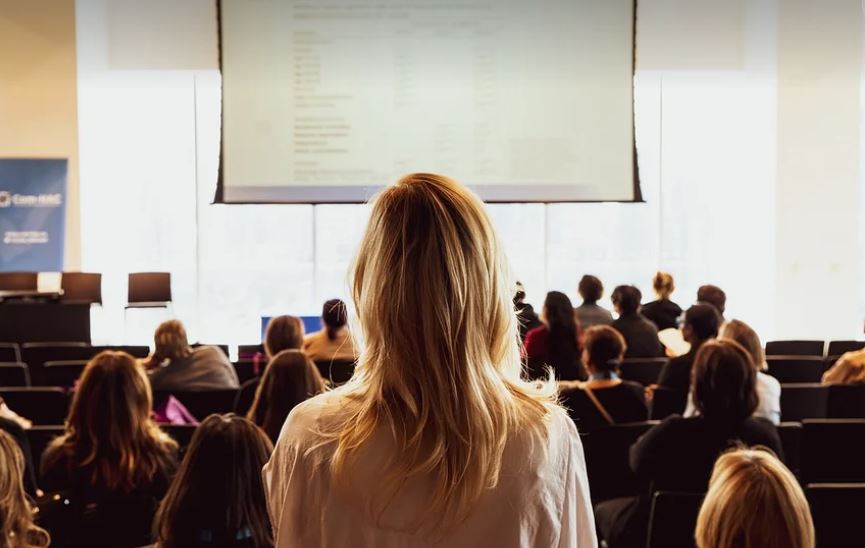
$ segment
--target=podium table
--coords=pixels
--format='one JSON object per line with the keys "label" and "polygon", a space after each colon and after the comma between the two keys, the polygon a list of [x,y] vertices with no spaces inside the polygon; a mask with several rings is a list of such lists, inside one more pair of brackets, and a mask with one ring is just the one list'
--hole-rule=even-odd
{"label": "podium table", "polygon": [[91,342],[90,321],[90,303],[63,303],[51,298],[49,294],[44,293],[24,295],[19,292],[0,291],[0,341],[17,343],[32,342]]}

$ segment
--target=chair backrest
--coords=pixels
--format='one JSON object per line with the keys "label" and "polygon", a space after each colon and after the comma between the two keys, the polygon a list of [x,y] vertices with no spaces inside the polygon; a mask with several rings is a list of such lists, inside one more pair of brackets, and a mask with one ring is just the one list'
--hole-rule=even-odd
{"label": "chair backrest", "polygon": [[59,342],[57,343],[23,343],[22,348],[22,361],[28,364],[31,377],[31,381],[34,386],[43,386],[48,384],[44,376],[44,364],[49,361],[89,360],[99,351],[85,343],[69,342]]}
{"label": "chair backrest", "polygon": [[811,340],[784,340],[780,341],[770,341],[766,343],[765,350],[767,356],[805,356],[820,357],[824,356],[825,341]]}
{"label": "chair backrest", "polygon": [[264,355],[265,353],[264,348],[262,343],[257,344],[242,344],[238,346],[238,359],[250,359],[258,355]]}
{"label": "chair backrest", "polygon": [[322,360],[314,362],[319,370],[324,380],[329,381],[332,386],[338,386],[350,380],[354,372],[355,364],[355,360]]}
{"label": "chair backrest", "polygon": [[233,408],[234,413],[241,416],[245,416],[251,408],[260,382],[260,378],[256,377],[243,382],[236,396]]}
{"label": "chair backrest", "polygon": [[582,436],[588,477],[591,488],[591,495],[595,502],[620,497],[637,495],[638,483],[629,463],[629,449],[637,439],[658,422],[653,420],[647,422],[619,424],[598,429]]}
{"label": "chair backrest", "polygon": [[253,358],[251,359],[241,359],[232,363],[238,376],[240,383],[243,383],[251,379],[261,377],[268,362],[266,358],[263,357],[257,360]]}
{"label": "chair backrest", "polygon": [[106,346],[100,346],[94,347],[94,356],[100,352],[105,351],[120,351],[125,352],[136,358],[146,358],[150,352],[150,348],[145,345],[120,345],[116,346],[108,345]]}
{"label": "chair backrest", "polygon": [[826,368],[825,359],[822,357],[810,356],[767,356],[768,374],[774,376],[780,383],[819,383]]}
{"label": "chair backrest", "polygon": [[865,341],[840,340],[838,341],[830,341],[828,347],[827,356],[839,356],[848,352],[860,350],[865,348]]}
{"label": "chair backrest", "polygon": [[650,515],[647,548],[689,548],[695,546],[694,536],[697,518],[705,494],[697,493],[680,493],[659,491],[653,495]]}
{"label": "chair backrest", "polygon": [[827,418],[860,418],[865,419],[865,385],[861,384],[834,384],[828,386]]}
{"label": "chair backrest", "polygon": [[660,373],[664,366],[669,360],[665,358],[632,358],[623,360],[620,366],[619,371],[621,378],[640,383],[644,385],[649,385],[657,383]]}
{"label": "chair backrest", "polygon": [[34,425],[25,431],[30,445],[33,461],[38,473],[42,455],[52,440],[63,434],[65,430],[63,424],[56,424],[52,425]]}
{"label": "chair backrest", "polygon": [[0,362],[21,362],[22,360],[20,348],[17,343],[0,343]]}
{"label": "chair backrest", "polygon": [[827,417],[827,408],[828,386],[817,383],[791,383],[782,385],[780,398],[781,410],[781,421],[800,421],[804,419]]}
{"label": "chair backrest", "polygon": [[208,416],[215,413],[220,414],[233,411],[234,403],[238,389],[226,389],[224,390],[180,391],[176,390],[164,391],[154,391],[154,407],[157,407],[166,401],[169,395],[173,396],[184,405],[189,412],[201,422]]}
{"label": "chair backrest", "polygon": [[865,482],[865,419],[816,419],[803,421],[801,463],[801,476],[803,483],[842,482]]}
{"label": "chair backrest", "polygon": [[63,272],[61,275],[61,288],[63,292],[61,299],[64,302],[74,302],[102,304],[102,273]]}
{"label": "chair backrest", "polygon": [[654,391],[650,408],[650,418],[653,420],[660,420],[672,414],[680,414],[684,412],[687,401],[687,395],[666,387],[659,386]]}
{"label": "chair backrest", "polygon": [[128,305],[161,304],[172,302],[171,286],[171,277],[169,272],[143,272],[139,273],[130,273],[128,277]]}
{"label": "chair backrest", "polygon": [[819,483],[806,485],[805,494],[808,500],[815,529],[817,546],[831,548],[847,547],[857,543],[852,540],[863,537],[859,521],[865,504],[865,483]]}
{"label": "chair backrest", "polygon": [[11,387],[7,388],[0,388],[0,396],[12,410],[36,424],[41,425],[52,425],[63,424],[68,413],[70,400],[66,392],[58,387]]}
{"label": "chair backrest", "polygon": [[229,357],[229,346],[226,344],[214,344],[202,343],[198,342],[190,345],[192,348],[196,348],[204,346],[209,346],[219,348],[223,353],[227,357]]}
{"label": "chair backrest", "polygon": [[784,454],[784,464],[799,478],[801,466],[802,423],[798,422],[783,422],[776,427],[778,432]]}
{"label": "chair backrest", "polygon": [[178,445],[181,451],[184,451],[188,447],[197,428],[197,425],[183,425],[161,424],[160,428],[170,436]]}
{"label": "chair backrest", "polygon": [[17,362],[0,362],[0,387],[26,387],[31,385],[28,368],[25,363]]}
{"label": "chair backrest", "polygon": [[0,290],[5,291],[35,291],[38,287],[38,272],[0,272]]}
{"label": "chair backrest", "polygon": [[59,361],[49,361],[44,363],[43,370],[43,378],[47,386],[57,386],[67,388],[72,387],[79,378],[88,362],[87,360],[61,360]]}

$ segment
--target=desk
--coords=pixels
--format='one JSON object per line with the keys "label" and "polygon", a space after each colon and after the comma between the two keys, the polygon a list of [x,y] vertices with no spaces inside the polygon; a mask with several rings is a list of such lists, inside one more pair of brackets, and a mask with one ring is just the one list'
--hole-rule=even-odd
{"label": "desk", "polygon": [[8,300],[0,304],[0,341],[21,343],[26,342],[91,342],[90,323],[90,313],[91,305],[87,303],[76,304],[70,303]]}

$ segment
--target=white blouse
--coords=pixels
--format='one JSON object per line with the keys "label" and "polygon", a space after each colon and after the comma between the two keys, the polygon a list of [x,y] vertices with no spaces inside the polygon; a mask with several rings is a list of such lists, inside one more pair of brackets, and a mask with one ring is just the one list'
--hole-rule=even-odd
{"label": "white blouse", "polygon": [[[761,417],[769,420],[776,425],[780,424],[781,420],[781,408],[780,404],[781,386],[778,380],[771,376],[762,372],[758,372],[756,380],[756,389],[758,396],[758,406],[752,415],[755,417]],[[684,417],[693,417],[696,413],[696,409],[694,405],[691,393],[689,392]]]}
{"label": "white blouse", "polygon": [[506,447],[499,484],[483,495],[467,519],[455,528],[433,539],[411,531],[411,523],[426,510],[435,478],[426,476],[409,479],[383,513],[378,525],[369,514],[371,496],[380,493],[388,457],[393,454],[392,441],[383,428],[373,436],[351,466],[348,485],[337,489],[332,483],[329,466],[334,444],[326,442],[318,432],[321,425],[335,419],[330,410],[339,408],[323,405],[330,398],[340,398],[338,390],[308,400],[292,410],[283,427],[272,457],[262,471],[277,548],[302,547],[426,547],[431,546],[477,548],[488,546],[503,548],[597,547],[596,536],[582,445],[576,428],[564,410],[557,408],[551,413],[549,442],[545,452],[531,450],[528,434],[512,436]]}

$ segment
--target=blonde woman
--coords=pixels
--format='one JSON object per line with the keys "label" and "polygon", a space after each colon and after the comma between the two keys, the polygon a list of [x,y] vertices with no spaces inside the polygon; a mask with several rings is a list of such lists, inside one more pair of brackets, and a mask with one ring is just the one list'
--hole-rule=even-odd
{"label": "blonde woman", "polygon": [[382,192],[375,201],[353,270],[353,297],[364,345],[353,380],[339,389],[319,395],[295,407],[283,427],[273,457],[263,470],[277,546],[368,547],[376,546],[523,547],[596,546],[596,542],[582,447],[574,424],[554,400],[554,387],[547,382],[543,390],[521,380],[517,327],[506,260],[487,214],[479,198],[453,180],[433,174],[412,174]]}
{"label": "blonde woman", "polygon": [[33,511],[27,499],[23,485],[24,465],[24,457],[14,438],[0,429],[0,533],[2,537],[0,545],[5,548],[32,548],[49,546],[50,542],[48,533],[34,524],[33,517]]}
{"label": "blonde woman", "polygon": [[658,299],[643,306],[640,313],[655,324],[659,330],[678,328],[678,320],[683,311],[681,307],[670,299],[671,296],[675,289],[675,283],[673,278],[669,273],[658,271],[653,279],[653,288]]}
{"label": "blonde woman", "polygon": [[744,547],[777,548],[813,548],[815,544],[815,534],[808,504],[800,486],[790,471],[769,451],[758,449],[740,449],[722,455],[716,462],[710,481],[709,488],[698,517],[695,536],[698,548],[733,548]]}

